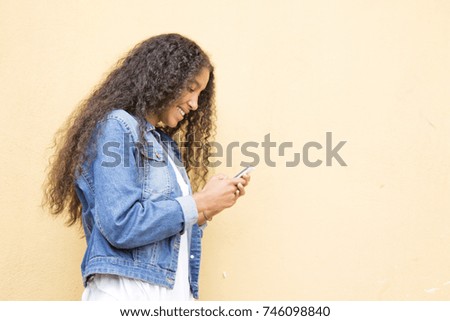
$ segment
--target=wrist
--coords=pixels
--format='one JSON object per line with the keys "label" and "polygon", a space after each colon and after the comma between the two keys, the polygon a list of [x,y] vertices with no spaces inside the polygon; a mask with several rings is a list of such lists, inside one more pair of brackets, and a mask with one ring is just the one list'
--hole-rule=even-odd
{"label": "wrist", "polygon": [[212,221],[213,215],[209,213],[208,215],[206,211],[203,211],[202,213],[205,220],[208,221]]}
{"label": "wrist", "polygon": [[197,210],[199,213],[208,210],[208,208],[206,198],[204,194],[204,192],[198,192],[192,195],[192,196],[196,204]]}

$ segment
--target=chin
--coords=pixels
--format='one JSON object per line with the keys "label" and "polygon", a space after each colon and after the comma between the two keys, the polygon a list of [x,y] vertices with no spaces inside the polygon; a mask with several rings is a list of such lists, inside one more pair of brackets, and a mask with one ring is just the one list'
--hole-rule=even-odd
{"label": "chin", "polygon": [[178,122],[176,121],[172,121],[174,122],[168,122],[166,125],[171,128],[175,128],[178,124]]}

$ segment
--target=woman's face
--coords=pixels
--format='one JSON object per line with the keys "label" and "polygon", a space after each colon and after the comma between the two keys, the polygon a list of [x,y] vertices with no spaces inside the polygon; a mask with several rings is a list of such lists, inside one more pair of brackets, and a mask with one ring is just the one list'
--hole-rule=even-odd
{"label": "woman's face", "polygon": [[194,111],[198,108],[198,98],[201,92],[205,89],[207,85],[209,80],[210,72],[208,68],[202,68],[198,75],[194,79],[188,83],[187,87],[184,91],[179,99],[175,101],[172,105],[167,107],[160,115],[149,116],[149,120],[154,126],[160,121],[169,127],[174,128],[189,112]]}

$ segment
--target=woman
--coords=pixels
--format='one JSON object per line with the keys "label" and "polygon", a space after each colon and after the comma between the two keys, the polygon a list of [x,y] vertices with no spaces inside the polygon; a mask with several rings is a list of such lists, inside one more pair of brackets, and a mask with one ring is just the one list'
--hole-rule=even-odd
{"label": "woman", "polygon": [[[80,106],[57,136],[55,157],[50,168],[46,190],[46,201],[54,215],[68,213],[68,225],[81,222],[86,236],[87,246],[81,267],[85,289],[82,300],[188,300],[198,297],[198,278],[200,262],[202,232],[207,222],[224,209],[234,205],[238,197],[244,195],[249,176],[230,179],[223,175],[214,176],[207,182],[210,142],[214,127],[214,71],[208,57],[195,42],[177,34],[166,34],[153,37],[139,44],[122,59],[96,90]],[[181,152],[174,139],[181,143]]]}

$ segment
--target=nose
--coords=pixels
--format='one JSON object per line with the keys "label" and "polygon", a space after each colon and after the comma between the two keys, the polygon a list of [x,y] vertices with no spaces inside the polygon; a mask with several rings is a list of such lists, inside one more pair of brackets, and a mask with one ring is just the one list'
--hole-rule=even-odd
{"label": "nose", "polygon": [[198,109],[198,103],[197,98],[191,98],[188,102],[189,108],[194,111]]}

